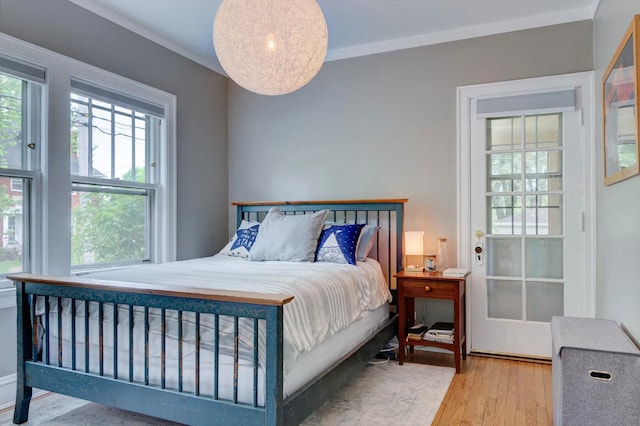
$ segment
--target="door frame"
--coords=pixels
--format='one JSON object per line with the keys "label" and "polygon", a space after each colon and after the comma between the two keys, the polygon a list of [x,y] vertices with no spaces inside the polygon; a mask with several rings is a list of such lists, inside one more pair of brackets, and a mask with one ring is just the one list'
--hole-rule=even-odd
{"label": "door frame", "polygon": [[[596,206],[595,201],[596,176],[595,157],[595,96],[594,71],[576,73],[457,87],[457,223],[458,245],[457,256],[459,267],[471,270],[472,247],[471,212],[471,119],[471,102],[475,99],[571,89],[575,89],[582,109],[582,154],[583,222],[584,236],[582,250],[583,254],[582,273],[584,278],[582,292],[582,317],[595,317],[596,242],[595,223]],[[466,348],[469,353],[473,345],[472,303],[467,303],[467,337],[470,341]],[[473,291],[473,276],[472,274],[467,292]]]}

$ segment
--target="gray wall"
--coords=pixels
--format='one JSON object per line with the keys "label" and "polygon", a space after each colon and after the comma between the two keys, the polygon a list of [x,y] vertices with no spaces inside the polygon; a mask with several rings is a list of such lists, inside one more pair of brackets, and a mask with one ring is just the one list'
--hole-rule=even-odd
{"label": "gray wall", "polygon": [[[435,253],[437,237],[447,237],[450,263],[456,263],[456,86],[592,70],[592,21],[566,24],[325,63],[317,77],[299,91],[281,97],[269,97],[252,94],[231,82],[229,92],[229,152],[230,198],[234,201],[263,200],[378,198],[410,198],[406,208],[406,230],[425,230],[425,250]],[[439,316],[451,312],[444,303],[437,307],[429,305],[429,310]],[[235,228],[234,216],[230,215],[229,228]],[[421,318],[430,323],[434,318]]]}
{"label": "gray wall", "polygon": [[[2,324],[2,330],[0,333],[2,346],[2,350],[0,350],[0,378],[12,374],[16,373],[16,364],[17,360],[16,353],[16,327],[11,325],[16,323],[16,307],[10,308],[0,309],[0,324]],[[6,401],[0,400],[0,405]]]}
{"label": "gray wall", "polygon": [[[231,82],[229,92],[229,164],[231,200],[287,199],[323,199],[407,197],[406,230],[425,230],[426,251],[436,253],[436,237],[447,237],[450,262],[456,262],[456,86],[592,70],[592,25],[590,21],[574,23],[417,48],[326,63],[316,78],[299,91],[281,97],[269,97],[252,94]],[[231,215],[230,227],[236,225]]]}
{"label": "gray wall", "polygon": [[66,0],[0,0],[0,31],[12,36],[173,94],[177,95],[177,256],[181,259],[210,255],[221,247],[228,238],[226,227],[228,210],[227,125],[227,79],[212,71],[92,13]]}
{"label": "gray wall", "polygon": [[602,184],[603,179],[602,122],[602,94],[601,83],[603,75],[634,14],[640,14],[640,2],[624,0],[602,0],[594,22],[594,55],[597,87],[596,94],[596,144],[599,148],[597,154],[597,275],[596,313],[598,317],[613,319],[623,324],[636,339],[640,339],[640,221],[637,216],[640,209],[640,177],[634,177],[622,182],[606,187]]}

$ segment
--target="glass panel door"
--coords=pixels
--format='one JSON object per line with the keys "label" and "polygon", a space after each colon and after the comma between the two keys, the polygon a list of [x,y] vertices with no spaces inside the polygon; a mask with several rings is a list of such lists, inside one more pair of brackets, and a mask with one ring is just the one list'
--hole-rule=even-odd
{"label": "glass panel door", "polygon": [[487,178],[486,182],[487,254],[487,291],[488,313],[489,318],[549,322],[552,315],[563,315],[564,274],[563,267],[564,240],[563,227],[563,144],[562,113],[492,118],[486,119],[486,156]]}

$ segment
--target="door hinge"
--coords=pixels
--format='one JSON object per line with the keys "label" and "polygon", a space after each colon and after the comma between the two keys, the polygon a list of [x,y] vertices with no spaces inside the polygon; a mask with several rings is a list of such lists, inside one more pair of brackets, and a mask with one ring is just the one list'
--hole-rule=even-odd
{"label": "door hinge", "polygon": [[581,226],[581,231],[584,232],[585,230],[585,215],[583,211],[581,214],[581,222],[580,220]]}

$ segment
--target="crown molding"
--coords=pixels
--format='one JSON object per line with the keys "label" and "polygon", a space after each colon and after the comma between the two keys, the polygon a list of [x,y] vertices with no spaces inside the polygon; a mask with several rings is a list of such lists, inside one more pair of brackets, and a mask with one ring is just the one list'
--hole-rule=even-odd
{"label": "crown molding", "polygon": [[180,55],[214,71],[224,76],[227,76],[220,64],[208,58],[203,57],[161,35],[154,31],[115,12],[112,10],[101,5],[97,4],[90,0],[68,0],[73,3],[97,15],[129,30]]}
{"label": "crown molding", "polygon": [[329,50],[325,61],[331,61],[351,58],[430,45],[504,33],[566,23],[593,19],[594,13],[592,6],[558,13],[539,15],[516,19],[508,20],[438,32],[428,33],[419,35],[348,47]]}
{"label": "crown molding", "polygon": [[592,11],[592,19],[595,19],[601,0],[592,0],[592,7],[591,5]]}
{"label": "crown molding", "polygon": [[[413,36],[328,50],[325,62],[352,58],[393,51],[498,34],[584,20],[593,20],[601,0],[592,0],[591,6],[557,13],[544,14],[521,18],[459,28],[451,30],[422,34]],[[222,75],[227,76],[218,62],[197,54],[150,29],[90,0],[69,0],[73,3],[133,32]]]}

